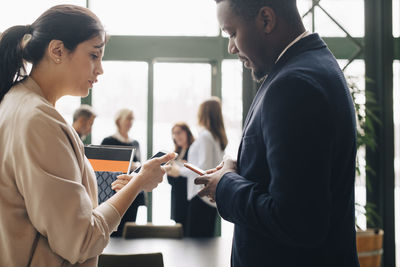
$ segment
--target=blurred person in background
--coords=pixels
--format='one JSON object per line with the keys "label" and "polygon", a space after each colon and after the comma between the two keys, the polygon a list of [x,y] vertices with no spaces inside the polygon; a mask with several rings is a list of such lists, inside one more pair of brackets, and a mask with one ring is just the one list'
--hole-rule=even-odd
{"label": "blurred person in background", "polygon": [[[104,138],[100,145],[126,146],[130,147],[135,148],[135,152],[132,167],[132,171],[140,166],[141,160],[140,146],[138,141],[133,139],[129,137],[129,132],[133,125],[134,119],[134,112],[130,109],[125,108],[118,111],[115,116],[115,124],[117,128],[116,133],[111,136]],[[112,233],[112,236],[122,236],[123,228],[125,223],[128,221],[136,222],[138,207],[145,204],[145,194],[142,192],[140,192],[121,220],[120,224],[117,231]]]}
{"label": "blurred person in background", "polygon": [[73,127],[78,134],[82,141],[84,141],[85,140],[87,135],[90,134],[91,130],[92,130],[92,126],[97,115],[96,114],[91,106],[84,104],[83,104],[76,110],[75,111],[73,115]]}
{"label": "blurred person in background", "polygon": [[[204,170],[212,169],[219,165],[223,160],[224,152],[228,142],[225,130],[220,99],[216,97],[204,101],[199,107],[198,112],[198,124],[200,127],[198,137],[189,148],[188,155],[188,162]],[[186,226],[186,235],[192,237],[210,237],[214,236],[217,211],[214,203],[210,201],[207,197],[200,197],[196,194],[202,189],[202,186],[194,184],[194,179],[200,176],[184,167],[177,168],[175,165],[165,167],[169,176],[182,176],[187,177],[188,211]]]}
{"label": "blurred person in background", "polygon": [[[187,178],[179,175],[179,168],[173,168],[173,170],[178,170],[178,173],[172,173],[173,177],[168,175],[168,181],[171,186],[171,219],[178,223],[181,223],[183,227],[184,235],[186,235],[185,230],[188,210],[187,187]],[[191,131],[189,127],[186,123],[182,122],[177,122],[172,128],[172,136],[175,147],[174,152],[176,152],[178,155],[176,159],[172,164],[176,164],[177,166],[182,167],[184,162],[187,162],[189,148],[194,141],[194,138]]]}

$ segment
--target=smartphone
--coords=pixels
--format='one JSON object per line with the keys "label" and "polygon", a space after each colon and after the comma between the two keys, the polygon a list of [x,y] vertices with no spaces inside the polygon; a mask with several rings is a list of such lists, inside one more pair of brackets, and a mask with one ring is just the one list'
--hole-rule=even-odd
{"label": "smartphone", "polygon": [[200,175],[205,175],[206,173],[206,172],[198,167],[197,167],[192,164],[188,163],[184,163],[183,165],[187,168],[196,173]]}
{"label": "smartphone", "polygon": [[[151,159],[160,157],[168,153],[165,151],[159,151],[150,158]],[[142,166],[140,166],[133,171],[136,173],[138,173],[140,171],[141,167]],[[161,166],[165,165],[167,163],[162,163]]]}

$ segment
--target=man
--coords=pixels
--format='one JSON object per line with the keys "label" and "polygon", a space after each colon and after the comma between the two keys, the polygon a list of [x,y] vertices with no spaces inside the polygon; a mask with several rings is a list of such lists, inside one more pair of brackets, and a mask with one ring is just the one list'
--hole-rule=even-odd
{"label": "man", "polygon": [[96,115],[91,106],[83,104],[74,112],[73,117],[73,127],[78,134],[82,141],[85,140],[86,136],[91,132],[92,126],[96,117]]}
{"label": "man", "polygon": [[250,108],[244,126],[237,161],[225,160],[223,166],[209,171],[207,175],[197,178],[196,183],[206,185],[199,195],[206,195],[215,200],[220,214],[223,218],[235,224],[231,263],[235,267],[281,266],[332,267],[359,266],[355,241],[354,190],[356,143],[355,116],[352,102],[345,79],[335,59],[318,35],[306,32],[297,9],[295,0],[217,0],[217,15],[222,30],[229,34],[229,52],[238,56],[246,68],[250,68],[255,79],[264,80],[256,95]]}

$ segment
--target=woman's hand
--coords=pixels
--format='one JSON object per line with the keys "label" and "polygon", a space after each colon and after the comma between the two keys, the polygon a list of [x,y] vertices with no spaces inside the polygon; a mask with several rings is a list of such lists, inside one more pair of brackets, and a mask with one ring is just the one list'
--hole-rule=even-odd
{"label": "woman's hand", "polygon": [[176,157],[176,153],[171,152],[161,157],[152,159],[148,161],[143,164],[141,170],[135,178],[135,182],[138,182],[141,189],[147,192],[151,191],[161,182],[166,171],[164,167],[160,164],[165,163],[172,160]]}
{"label": "woman's hand", "polygon": [[137,174],[136,173],[132,173],[132,175],[122,174],[116,177],[118,178],[111,184],[111,189],[116,191],[117,192],[123,188],[133,177],[137,176]]}
{"label": "woman's hand", "polygon": [[180,172],[179,167],[175,162],[174,160],[171,164],[165,166],[165,169],[167,173],[170,177],[172,177],[176,178],[180,176]]}

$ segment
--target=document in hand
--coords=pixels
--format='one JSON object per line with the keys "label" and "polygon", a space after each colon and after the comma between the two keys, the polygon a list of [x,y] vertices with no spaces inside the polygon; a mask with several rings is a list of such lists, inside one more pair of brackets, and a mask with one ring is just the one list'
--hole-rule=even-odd
{"label": "document in hand", "polygon": [[99,204],[103,202],[116,193],[111,188],[111,183],[115,180],[117,176],[125,172],[128,168],[130,161],[131,153],[133,147],[125,146],[90,145],[85,147],[85,154],[92,166],[95,172],[98,186],[98,200]]}

